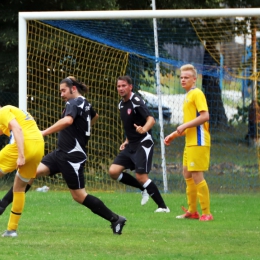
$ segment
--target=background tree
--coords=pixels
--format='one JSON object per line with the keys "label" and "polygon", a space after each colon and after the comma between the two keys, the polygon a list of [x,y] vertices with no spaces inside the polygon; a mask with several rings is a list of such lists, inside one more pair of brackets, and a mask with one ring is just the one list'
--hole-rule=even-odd
{"label": "background tree", "polygon": [[0,22],[1,26],[0,33],[0,54],[1,58],[0,63],[1,70],[0,71],[0,91],[4,91],[16,93],[18,92],[18,12],[43,11],[62,11],[93,10],[113,10],[117,9],[117,5],[116,0],[64,0],[60,1],[56,0],[55,1],[35,0],[0,0]]}

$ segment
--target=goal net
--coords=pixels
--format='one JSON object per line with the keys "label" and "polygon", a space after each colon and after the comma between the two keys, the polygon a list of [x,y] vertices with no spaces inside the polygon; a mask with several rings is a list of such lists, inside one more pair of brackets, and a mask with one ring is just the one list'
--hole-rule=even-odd
{"label": "goal net", "polygon": [[[160,127],[162,127],[165,136],[174,130],[183,121],[182,104],[185,94],[180,84],[179,69],[183,64],[192,63],[198,70],[197,86],[204,91],[209,106],[212,141],[211,156],[211,165],[206,177],[212,191],[232,191],[255,190],[260,188],[258,173],[258,108],[259,102],[258,91],[260,78],[259,74],[260,62],[260,9],[246,9],[244,16],[241,10],[228,13],[225,8],[219,14],[224,15],[218,17],[210,10],[196,10],[184,12],[153,12],[154,16],[145,17],[146,11],[142,18],[137,11],[129,11],[125,17],[108,17],[108,12],[103,12],[105,18],[89,18],[90,12],[85,12],[86,20],[79,16],[82,12],[75,12],[74,17],[66,18],[59,13],[58,17],[51,13],[48,18],[26,18],[27,39],[26,104],[27,108],[34,116],[41,130],[47,128],[59,119],[64,105],[59,95],[59,82],[71,74],[89,86],[90,91],[87,97],[100,116],[98,122],[93,128],[88,150],[88,159],[85,173],[87,190],[108,190],[129,189],[123,185],[111,180],[108,174],[108,168],[119,151],[119,146],[125,139],[117,107],[119,100],[116,88],[116,78],[121,75],[130,75],[133,79],[134,87],[144,99],[157,120],[153,133],[156,145],[152,169],[150,175],[162,191],[163,187],[161,143]],[[182,153],[185,139],[181,138],[166,148],[165,156],[169,191],[182,190],[186,187],[182,175]],[[65,186],[60,174],[56,177],[39,179],[37,185],[51,185],[57,189]],[[46,154],[56,148],[57,135],[51,135],[46,138]],[[160,72],[160,87],[156,83],[156,66],[159,62]],[[157,42],[154,36],[153,17],[156,17],[158,37]],[[159,125],[158,104],[161,103],[163,126]],[[250,105],[256,101],[257,106],[250,115]],[[154,55],[158,43],[158,55]]]}

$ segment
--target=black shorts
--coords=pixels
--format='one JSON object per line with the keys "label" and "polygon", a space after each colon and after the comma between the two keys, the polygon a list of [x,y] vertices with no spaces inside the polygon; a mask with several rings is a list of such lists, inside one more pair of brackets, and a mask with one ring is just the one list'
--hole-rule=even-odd
{"label": "black shorts", "polygon": [[139,143],[135,145],[129,144],[124,148],[114,160],[113,164],[115,164],[120,165],[125,167],[125,169],[135,170],[135,172],[140,174],[145,173],[149,173],[151,169],[152,161],[153,154],[154,144],[152,140],[146,140],[144,141]]}
{"label": "black shorts", "polygon": [[60,150],[54,150],[54,151],[48,154],[42,159],[41,163],[42,163],[48,167],[50,171],[50,175],[48,176],[52,176],[58,173],[61,173],[63,177],[67,184],[68,188],[73,190],[85,188],[84,171],[84,166],[87,158],[83,158],[81,152],[81,156],[73,156]]}

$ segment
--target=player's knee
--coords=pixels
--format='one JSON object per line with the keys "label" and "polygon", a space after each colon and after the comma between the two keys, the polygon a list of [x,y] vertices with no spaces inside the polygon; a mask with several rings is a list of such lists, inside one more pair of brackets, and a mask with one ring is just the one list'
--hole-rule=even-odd
{"label": "player's knee", "polygon": [[112,167],[110,167],[109,172],[110,177],[115,180],[117,180],[118,176],[120,175],[121,171],[119,172],[115,169]]}
{"label": "player's knee", "polygon": [[137,174],[136,172],[136,178],[138,182],[142,185],[145,183],[146,183],[147,180],[149,180],[148,174],[144,173],[146,174]]}
{"label": "player's knee", "polygon": [[72,199],[78,203],[82,204],[82,203],[84,200],[85,199],[80,196],[74,195],[72,197],[74,198]]}

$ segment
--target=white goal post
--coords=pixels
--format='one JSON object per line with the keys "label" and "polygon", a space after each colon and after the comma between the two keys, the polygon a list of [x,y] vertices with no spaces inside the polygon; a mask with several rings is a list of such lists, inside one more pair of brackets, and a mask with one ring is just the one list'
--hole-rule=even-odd
{"label": "white goal post", "polygon": [[206,9],[162,10],[140,10],[118,11],[75,11],[53,12],[19,12],[19,107],[23,109],[27,109],[27,29],[26,24],[27,20],[78,20],[82,19],[86,20],[105,19],[129,19],[162,18],[185,18],[208,17],[212,17],[251,16],[260,16],[260,8],[248,8],[244,9]]}

